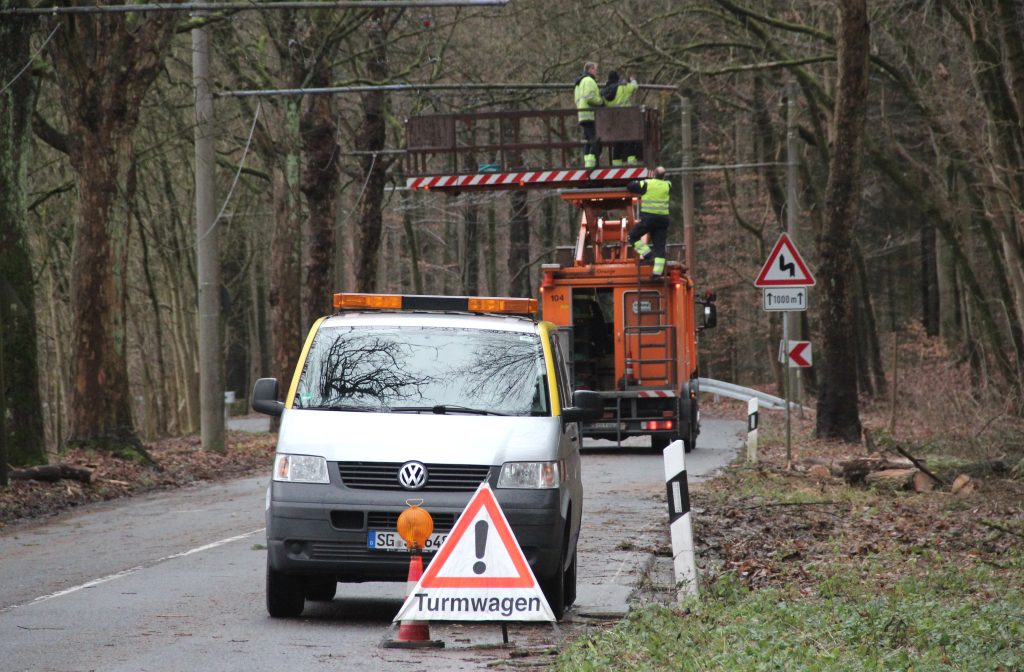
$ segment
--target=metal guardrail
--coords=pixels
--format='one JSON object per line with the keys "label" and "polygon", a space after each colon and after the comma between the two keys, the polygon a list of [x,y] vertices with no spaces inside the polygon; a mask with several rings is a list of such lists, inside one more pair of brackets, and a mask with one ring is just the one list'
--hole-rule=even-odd
{"label": "metal guardrail", "polygon": [[[701,392],[721,395],[743,401],[747,401],[751,398],[757,398],[762,407],[774,410],[785,410],[785,399],[753,389],[713,379],[700,377],[699,382]],[[800,405],[791,401],[790,408],[800,410]]]}

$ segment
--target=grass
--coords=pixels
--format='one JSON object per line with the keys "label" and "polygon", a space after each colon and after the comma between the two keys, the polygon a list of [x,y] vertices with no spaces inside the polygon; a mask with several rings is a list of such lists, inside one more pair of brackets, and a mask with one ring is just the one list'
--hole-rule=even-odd
{"label": "grass", "polygon": [[[769,429],[761,466],[737,465],[690,493],[698,512],[693,524],[704,583],[700,599],[680,607],[670,606],[674,591],[664,592],[621,622],[578,638],[560,653],[553,668],[562,672],[694,670],[867,671],[1024,671],[1024,490],[1011,476],[980,475],[977,493],[962,497],[943,491],[923,494],[883,491],[785,470],[781,442]],[[917,439],[900,443],[945,474],[955,474],[977,460],[1013,453],[1003,446],[983,452],[953,449],[955,445]],[[832,459],[866,454],[865,449],[812,441],[803,452]]]}
{"label": "grass", "polygon": [[810,598],[789,587],[749,591],[734,575],[726,574],[704,589],[701,600],[682,610],[649,605],[606,632],[576,642],[558,657],[555,668],[561,671],[637,670],[784,670],[788,671],[967,670],[1010,671],[1024,669],[1024,597],[1017,572],[1015,577],[979,565],[966,571],[950,563],[929,574],[905,576],[882,588],[860,578],[874,569],[853,564],[822,582],[820,594]]}

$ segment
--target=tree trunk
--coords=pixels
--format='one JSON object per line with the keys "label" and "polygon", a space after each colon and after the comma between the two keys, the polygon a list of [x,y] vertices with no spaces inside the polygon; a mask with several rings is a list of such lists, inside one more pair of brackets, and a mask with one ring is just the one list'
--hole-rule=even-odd
{"label": "tree trunk", "polygon": [[529,267],[530,223],[528,208],[528,196],[526,191],[521,190],[511,192],[512,213],[510,223],[510,246],[508,268],[510,281],[509,296],[526,297],[531,296],[532,290],[530,281],[531,275]]}
{"label": "tree trunk", "polygon": [[[374,154],[361,157],[365,187],[360,209],[359,225],[360,243],[356,273],[356,292],[374,292],[378,266],[382,227],[382,209],[388,162],[382,155]],[[378,152],[386,148],[386,119],[388,103],[387,94],[381,91],[372,91],[362,95],[363,118],[356,145],[359,150],[366,152]],[[372,83],[382,83],[388,79],[388,29],[385,23],[385,10],[374,10],[368,31],[370,47],[366,69],[367,79]]]}
{"label": "tree trunk", "polygon": [[885,396],[886,392],[886,385],[884,367],[882,363],[876,316],[871,298],[866,265],[859,245],[854,243],[853,249],[854,255],[854,262],[857,273],[857,294],[860,300],[860,312],[862,319],[856,320],[858,324],[862,325],[863,333],[860,352],[864,359],[863,366],[865,374],[865,389],[869,390],[872,395]]}
{"label": "tree trunk", "polygon": [[466,201],[465,212],[465,239],[463,261],[463,288],[466,294],[471,296],[479,294],[479,276],[480,240],[479,229],[480,225],[479,206],[471,194]]}
{"label": "tree trunk", "polygon": [[960,333],[959,329],[960,315],[958,296],[959,292],[956,274],[956,262],[949,242],[943,236],[937,236],[935,248],[937,292],[938,306],[938,334],[949,348],[956,349],[960,341]]}
{"label": "tree trunk", "polygon": [[936,233],[934,225],[926,221],[921,226],[922,235],[920,253],[921,284],[922,322],[928,335],[934,337],[940,334],[940,304],[937,248]]}
{"label": "tree trunk", "polygon": [[289,182],[285,167],[276,166],[273,173],[274,228],[271,241],[270,288],[268,299],[271,315],[272,369],[282,392],[288,389],[302,343],[301,304],[301,277],[299,243],[299,226],[294,214],[297,205],[295,201],[296,191]]}
{"label": "tree trunk", "polygon": [[[338,154],[340,150],[336,141],[337,127],[332,96],[311,96],[308,108],[302,117],[300,129],[305,157],[302,179],[302,190],[307,202],[309,235],[306,258],[305,313],[308,322],[329,312],[332,306],[333,286],[332,264],[335,244],[335,220],[339,188],[340,166]],[[309,86],[320,87],[331,85],[329,65],[318,61]]]}
{"label": "tree trunk", "polygon": [[861,428],[858,409],[856,364],[848,354],[856,351],[854,320],[849,280],[852,276],[852,231],[859,213],[861,147],[868,92],[869,34],[866,0],[842,0],[839,4],[839,24],[837,45],[838,75],[834,123],[835,139],[825,199],[826,209],[824,226],[818,241],[823,286],[821,316],[824,360],[821,365],[817,409],[817,435],[821,438],[836,438],[851,442],[860,442]]}
{"label": "tree trunk", "polygon": [[78,198],[73,250],[71,300],[73,313],[74,381],[72,390],[70,443],[115,450],[127,448],[143,452],[132,422],[128,381],[124,301],[127,283],[126,257],[127,233],[122,225],[111,220],[111,208],[121,180],[133,154],[132,137],[138,123],[140,103],[161,70],[174,32],[176,18],[162,14],[141,17],[125,15],[65,17],[48,53],[53,60],[58,89],[68,125],[66,144],[71,164],[77,176]]}
{"label": "tree trunk", "polygon": [[[35,101],[36,89],[33,74],[26,72],[18,75],[31,53],[32,20],[7,17],[0,24],[0,86],[6,86],[0,94],[0,233],[0,486],[7,483],[7,464],[27,465],[45,462],[45,443],[40,400],[34,286],[31,258],[25,237],[27,214],[27,174],[31,116]],[[3,0],[0,7],[23,4]]]}

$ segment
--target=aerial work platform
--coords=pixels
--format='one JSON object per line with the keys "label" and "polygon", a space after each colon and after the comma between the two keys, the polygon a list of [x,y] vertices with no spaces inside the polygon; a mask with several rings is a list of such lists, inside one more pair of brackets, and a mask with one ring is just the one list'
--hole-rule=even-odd
{"label": "aerial work platform", "polygon": [[[648,176],[648,166],[657,165],[660,142],[660,118],[658,109],[642,107],[596,109],[596,130],[604,149],[598,168],[581,168],[582,147],[576,109],[540,110],[510,110],[487,112],[419,115],[406,119],[406,185],[409,189],[454,192],[476,190],[504,190],[538,188],[615,188]],[[629,143],[638,148],[642,165],[611,166],[610,148],[617,143]]]}

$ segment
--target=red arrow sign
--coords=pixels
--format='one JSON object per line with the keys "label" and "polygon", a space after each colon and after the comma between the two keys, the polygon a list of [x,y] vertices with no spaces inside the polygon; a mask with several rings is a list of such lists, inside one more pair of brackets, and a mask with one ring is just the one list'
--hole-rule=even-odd
{"label": "red arrow sign", "polygon": [[812,353],[811,342],[807,341],[790,341],[790,347],[788,350],[789,367],[793,368],[800,367],[808,367],[812,366]]}

